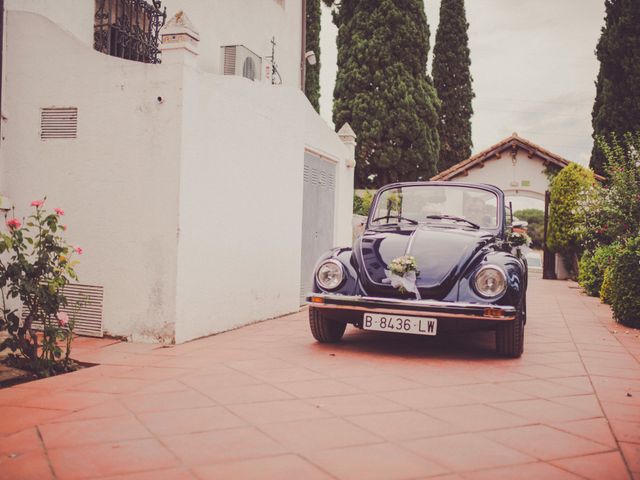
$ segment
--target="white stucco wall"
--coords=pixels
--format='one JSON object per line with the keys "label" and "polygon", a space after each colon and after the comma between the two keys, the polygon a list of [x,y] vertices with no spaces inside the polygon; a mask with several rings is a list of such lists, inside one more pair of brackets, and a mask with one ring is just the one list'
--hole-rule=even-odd
{"label": "white stucco wall", "polygon": [[[508,197],[518,195],[533,198],[544,201],[544,193],[548,188],[549,181],[544,172],[546,168],[543,164],[543,160],[537,157],[528,158],[528,153],[519,148],[516,157],[516,163],[512,163],[512,158],[509,152],[503,152],[500,158],[493,158],[485,162],[483,167],[476,166],[468,170],[468,176],[460,175],[450,180],[469,183],[487,183],[497,186],[503,190]],[[529,186],[523,185],[523,181],[529,182]]]}
{"label": "white stucco wall", "polygon": [[188,69],[185,86],[184,135],[180,181],[180,233],[178,253],[178,289],[176,337],[177,342],[232,328],[250,322],[298,310],[297,293],[299,289],[304,131],[303,102],[307,101],[297,89],[276,89],[241,78],[207,74]]}
{"label": "white stucco wall", "polygon": [[[81,283],[104,286],[104,328],[109,333],[153,340],[161,336],[172,337],[175,308],[176,247],[178,186],[176,179],[179,172],[181,99],[174,94],[180,71],[177,67],[148,65],[116,59],[94,51],[40,15],[9,10],[7,14],[5,64],[2,135],[4,139],[0,145],[0,189],[16,204],[18,216],[27,214],[30,201],[48,195],[47,206],[64,208],[69,240],[85,249],[78,270]],[[43,140],[39,138],[40,108],[52,106],[78,107],[78,139]],[[163,104],[158,103],[157,96],[163,96]]]}
{"label": "white stucco wall", "polygon": [[5,0],[5,9],[8,11],[22,11],[36,13],[49,19],[63,29],[74,35],[80,41],[86,45],[93,47],[94,13],[94,0]]}
{"label": "white stucco wall", "polygon": [[262,77],[264,80],[264,68],[267,63],[266,57],[271,55],[271,38],[276,37],[275,59],[283,81],[283,85],[300,88],[301,28],[302,0],[284,0],[283,7],[275,0],[163,0],[163,5],[167,7],[168,20],[180,10],[185,11],[198,30],[200,37],[198,64],[205,72],[220,73],[220,47],[227,45],[244,45],[263,59],[263,68]]}
{"label": "white stucco wall", "polygon": [[[197,60],[201,69],[213,73],[220,73],[220,47],[226,45],[244,45],[263,59],[263,68],[262,77],[264,80],[264,68],[267,63],[266,57],[271,55],[271,40],[274,36],[276,42],[275,59],[285,85],[300,87],[301,33],[302,0],[285,0],[281,3],[275,0],[163,0],[162,5],[167,10],[167,21],[180,10],[185,11],[200,33],[200,55]],[[5,0],[5,6],[7,10],[29,11],[46,17],[74,35],[84,44],[93,47],[93,32],[95,8],[94,0]]]}
{"label": "white stucco wall", "polygon": [[[20,216],[27,213],[29,201],[47,194],[49,206],[65,208],[69,239],[86,250],[78,270],[81,282],[105,287],[104,326],[106,333],[142,340],[179,342],[297,310],[300,285],[300,253],[302,218],[302,172],[305,147],[324,152],[338,163],[338,181],[342,186],[336,210],[344,225],[335,225],[336,241],[350,226],[352,180],[341,178],[349,151],[314,111],[297,86],[278,86],[204,72],[197,61],[181,63],[184,52],[172,51],[161,65],[147,65],[105,56],[46,18],[31,12],[7,11],[3,96],[3,140],[0,144],[0,193],[13,199]],[[42,141],[39,136],[41,107],[78,107],[78,138]]]}

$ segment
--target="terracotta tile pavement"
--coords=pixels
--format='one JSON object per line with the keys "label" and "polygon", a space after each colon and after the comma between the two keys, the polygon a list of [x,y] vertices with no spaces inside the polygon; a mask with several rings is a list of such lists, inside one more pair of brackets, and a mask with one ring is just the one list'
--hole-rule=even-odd
{"label": "terracotta tile pavement", "polygon": [[477,332],[427,338],[362,332],[350,327],[341,344],[321,346],[310,337],[305,311],[177,346],[122,343],[103,339],[78,339],[74,357],[101,365],[74,373],[0,390],[0,480],[41,479],[285,479],[547,479],[640,479],[640,332],[614,324],[608,307],[580,293],[573,283],[531,279],[524,357],[509,361],[495,356],[493,334]]}

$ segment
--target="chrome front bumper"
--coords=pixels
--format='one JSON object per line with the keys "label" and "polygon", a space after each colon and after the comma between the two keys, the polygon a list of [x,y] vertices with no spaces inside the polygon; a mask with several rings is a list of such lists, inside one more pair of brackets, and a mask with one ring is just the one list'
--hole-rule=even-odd
{"label": "chrome front bumper", "polygon": [[431,300],[410,300],[375,297],[352,296],[322,293],[307,294],[306,300],[308,305],[319,308],[378,313],[443,318],[454,318],[480,320],[503,321],[516,320],[516,308],[512,306],[474,304],[459,302],[446,302]]}

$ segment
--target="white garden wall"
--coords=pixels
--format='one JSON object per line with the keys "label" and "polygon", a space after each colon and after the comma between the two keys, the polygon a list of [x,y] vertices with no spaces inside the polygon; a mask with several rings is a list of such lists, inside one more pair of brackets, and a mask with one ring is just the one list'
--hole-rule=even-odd
{"label": "white garden wall", "polygon": [[[301,31],[301,14],[302,2],[297,0],[197,0],[162,0],[162,6],[167,10],[167,21],[180,10],[184,10],[199,28],[200,40],[200,55],[198,59],[199,66],[202,70],[213,73],[220,73],[220,46],[242,44],[263,58],[263,76],[266,57],[271,55],[271,38],[276,37],[275,59],[283,80],[283,85],[300,87]],[[5,9],[10,10],[30,11],[46,17],[74,35],[87,46],[93,48],[93,31],[95,8],[95,0],[5,0]]]}
{"label": "white garden wall", "polygon": [[267,62],[266,57],[271,55],[272,47],[270,41],[275,36],[275,59],[283,81],[283,85],[300,88],[301,30],[302,0],[285,0],[281,2],[274,0],[163,0],[162,4],[167,7],[168,19],[181,10],[186,12],[197,28],[200,38],[198,65],[203,71],[220,74],[220,47],[226,45],[243,45],[264,59],[262,77],[264,79],[264,68]]}
{"label": "white garden wall", "polygon": [[[204,72],[198,56],[185,64],[191,53],[171,51],[161,65],[147,65],[114,58],[94,51],[92,45],[70,33],[77,24],[66,19],[64,29],[41,15],[9,9],[6,14],[4,65],[2,141],[0,145],[0,193],[11,198],[23,216],[30,201],[48,194],[48,206],[65,208],[69,239],[86,249],[78,270],[82,283],[105,286],[104,326],[107,333],[139,340],[179,342],[293,311],[298,308],[302,214],[302,168],[305,148],[320,152],[338,164],[335,243],[343,246],[350,228],[354,169],[345,163],[353,153],[313,110],[297,85],[278,86]],[[41,107],[78,107],[78,138],[41,141],[39,133]]]}
{"label": "white garden wall", "polygon": [[[86,250],[78,271],[82,283],[105,286],[104,325],[107,333],[150,339],[172,339],[175,308],[178,188],[177,179],[179,172],[181,98],[176,94],[180,71],[178,66],[156,66],[120,60],[94,51],[44,17],[30,13],[9,10],[6,14],[6,41],[2,110],[3,115],[0,172],[0,189],[17,205],[17,215],[26,215],[29,201],[47,195],[48,207],[61,207],[66,211],[65,220],[69,224],[68,237]],[[40,108],[52,106],[78,108],[78,139],[43,140],[39,138]]]}
{"label": "white garden wall", "polygon": [[180,235],[178,253],[178,306],[176,340],[180,341],[227,329],[253,321],[297,310],[300,269],[302,174],[304,143],[304,96],[297,90],[253,83],[244,78],[205,74],[189,69],[185,84],[184,117],[184,135],[180,181]]}

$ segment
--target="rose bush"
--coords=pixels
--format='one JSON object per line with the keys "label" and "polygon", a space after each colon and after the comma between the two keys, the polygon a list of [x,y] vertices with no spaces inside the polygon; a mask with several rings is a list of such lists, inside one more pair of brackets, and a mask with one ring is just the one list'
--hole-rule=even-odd
{"label": "rose bush", "polygon": [[[30,216],[22,221],[14,217],[5,221],[7,232],[0,232],[0,293],[2,297],[2,309],[0,317],[0,330],[6,330],[9,335],[0,345],[0,350],[7,349],[12,350],[9,359],[41,376],[48,376],[71,369],[70,356],[74,322],[62,309],[68,305],[63,288],[77,277],[74,269],[78,262],[73,256],[82,253],[82,249],[68,244],[62,235],[66,228],[59,223],[64,211],[57,207],[53,213],[46,212],[44,199],[32,201],[31,205],[35,210]],[[24,321],[20,319],[17,309],[10,306],[18,300],[22,305]],[[42,324],[42,333],[38,334],[34,329],[34,323]]]}

